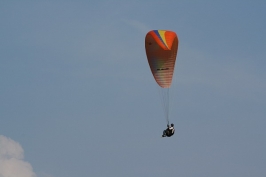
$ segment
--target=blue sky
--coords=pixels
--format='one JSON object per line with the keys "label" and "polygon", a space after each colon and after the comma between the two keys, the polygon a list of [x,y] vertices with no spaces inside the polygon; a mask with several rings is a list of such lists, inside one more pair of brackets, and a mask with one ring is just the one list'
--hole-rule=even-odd
{"label": "blue sky", "polygon": [[[266,132],[265,128],[266,86],[266,51],[265,13],[266,4],[265,0],[233,0],[215,1],[211,0],[171,1],[144,1],[140,0],[130,1],[61,1],[0,1],[0,8],[0,119],[0,164],[8,164],[15,169],[27,169],[25,175],[18,170],[19,177],[80,177],[91,176],[104,177],[108,176],[121,177],[150,176],[157,177],[169,175],[191,177],[217,177],[232,176],[237,177],[266,176]],[[144,47],[144,39],[147,32],[153,29],[166,29],[175,31],[180,39],[173,87],[171,89],[171,104],[170,121],[176,125],[176,134],[170,138],[159,138],[166,125],[156,85],[149,68]],[[0,168],[0,177],[15,176],[14,171]],[[12,158],[18,159],[14,164]]]}

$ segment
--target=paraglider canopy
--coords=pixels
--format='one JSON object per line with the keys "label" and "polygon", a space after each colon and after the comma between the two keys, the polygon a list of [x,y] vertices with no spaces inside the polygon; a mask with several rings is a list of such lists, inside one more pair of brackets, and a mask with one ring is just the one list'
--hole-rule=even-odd
{"label": "paraglider canopy", "polygon": [[145,40],[145,45],[146,53],[149,65],[152,73],[156,81],[160,87],[164,88],[168,88],[171,86],[176,58],[178,46],[178,39],[176,33],[172,31],[162,30],[152,30],[147,33]]}

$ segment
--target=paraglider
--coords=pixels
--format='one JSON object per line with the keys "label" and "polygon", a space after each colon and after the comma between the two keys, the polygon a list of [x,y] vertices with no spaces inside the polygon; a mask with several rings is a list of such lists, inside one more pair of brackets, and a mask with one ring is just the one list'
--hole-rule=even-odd
{"label": "paraglider", "polygon": [[164,132],[163,137],[167,136],[168,138],[174,134],[174,127],[169,125],[169,90],[171,86],[173,77],[176,59],[178,47],[178,38],[175,32],[167,30],[152,30],[147,33],[145,39],[145,46],[147,58],[150,68],[155,80],[160,87],[160,93],[162,97],[162,101],[164,109],[165,116],[167,123],[168,128]]}
{"label": "paraglider", "polygon": [[167,137],[165,136],[170,137],[173,135],[174,135],[175,129],[174,130],[174,125],[173,122],[170,126],[168,123],[167,128],[167,129],[163,131],[163,133],[162,137]]}

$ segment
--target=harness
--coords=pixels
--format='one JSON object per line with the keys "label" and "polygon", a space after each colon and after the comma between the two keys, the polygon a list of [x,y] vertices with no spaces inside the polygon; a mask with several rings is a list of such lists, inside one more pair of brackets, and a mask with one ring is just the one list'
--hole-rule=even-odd
{"label": "harness", "polygon": [[169,137],[170,137],[175,133],[175,129],[173,128],[172,130],[168,128],[167,128],[165,132],[166,132],[166,136]]}

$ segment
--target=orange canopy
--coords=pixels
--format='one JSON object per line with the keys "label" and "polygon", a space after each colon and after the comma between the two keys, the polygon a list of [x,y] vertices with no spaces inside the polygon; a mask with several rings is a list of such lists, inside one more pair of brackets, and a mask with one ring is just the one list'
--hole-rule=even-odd
{"label": "orange canopy", "polygon": [[145,39],[145,43],[146,53],[149,65],[152,73],[155,79],[159,86],[163,88],[168,88],[171,86],[176,58],[178,46],[178,39],[176,33],[172,31],[162,30],[153,30],[149,32],[148,32]]}

